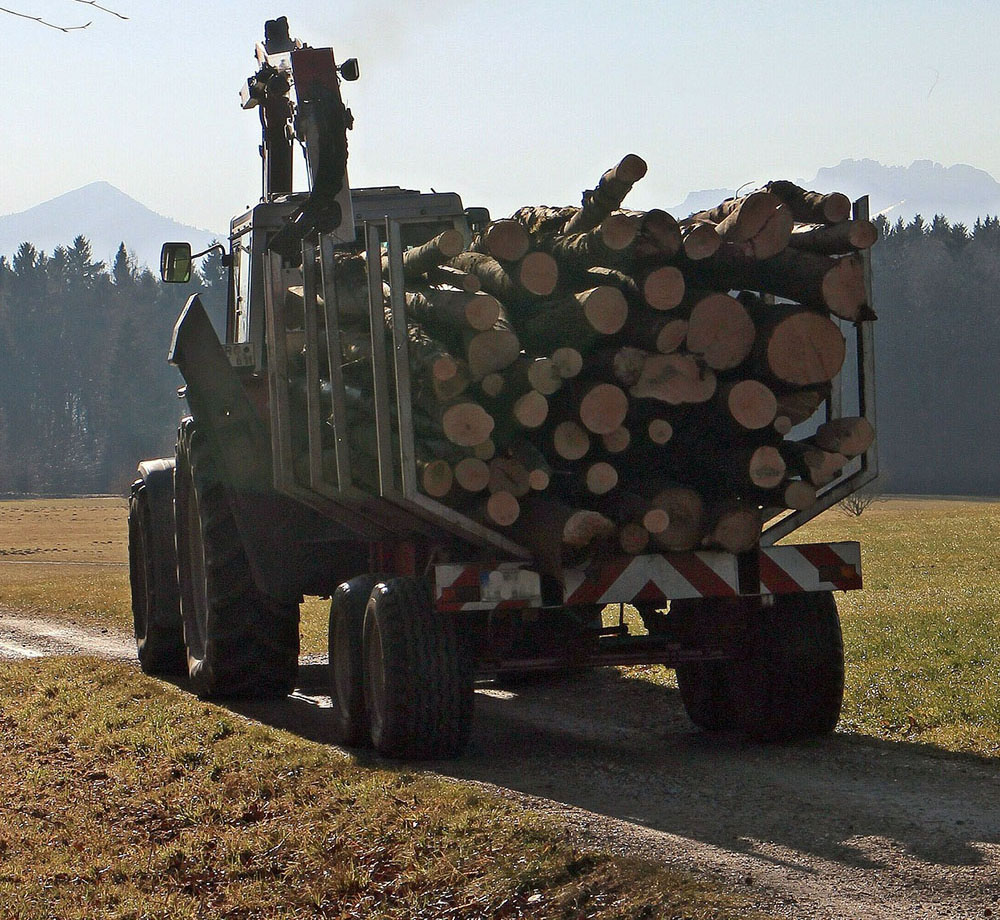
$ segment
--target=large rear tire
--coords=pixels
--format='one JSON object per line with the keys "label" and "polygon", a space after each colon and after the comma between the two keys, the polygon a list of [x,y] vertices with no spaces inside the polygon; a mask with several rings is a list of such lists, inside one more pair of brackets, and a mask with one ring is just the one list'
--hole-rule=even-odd
{"label": "large rear tire", "polygon": [[143,671],[153,675],[173,675],[186,673],[186,659],[182,621],[180,611],[173,530],[165,525],[173,520],[173,508],[153,507],[155,501],[172,501],[172,491],[161,496],[141,481],[134,486],[130,496],[128,524],[131,601],[138,657]]}
{"label": "large rear tire", "polygon": [[252,697],[288,694],[293,689],[297,677],[299,642],[298,605],[280,603],[267,597],[254,584],[226,492],[203,433],[189,421],[182,425],[177,447],[176,490],[176,527],[180,600],[189,673],[194,689],[201,697]]}
{"label": "large rear tire", "polygon": [[844,656],[842,636],[835,600],[831,592],[777,595],[773,606],[760,608],[752,614],[747,635],[746,654],[734,662],[736,711],[738,726],[751,738],[762,741],[785,741],[825,734],[833,731],[839,719],[844,692]]}
{"label": "large rear tire", "polygon": [[[731,660],[685,661],[676,667],[678,689],[687,715],[696,726],[706,731],[721,731],[733,729],[737,724],[734,690],[734,666]],[[741,608],[730,600],[713,598],[675,600],[670,602],[669,614],[658,610],[641,610],[642,620],[651,634],[674,635],[692,645],[702,645],[713,640],[719,645],[720,636],[741,618]]]}
{"label": "large rear tire", "polygon": [[397,577],[376,585],[366,607],[363,636],[364,662],[364,695],[374,749],[390,757],[416,759],[458,757],[467,742],[472,723],[474,671],[472,657],[458,633],[453,618],[434,612],[428,587],[422,579]]}
{"label": "large rear tire", "polygon": [[338,586],[332,598],[329,619],[328,647],[329,677],[335,735],[340,744],[353,747],[370,745],[371,740],[368,715],[365,706],[363,675],[363,630],[366,607],[371,594],[379,579],[371,575],[362,575]]}
{"label": "large rear tire", "polygon": [[686,713],[694,725],[706,731],[723,731],[735,728],[737,724],[735,704],[733,697],[733,666],[731,661],[705,661],[680,663],[676,669],[678,688]]}

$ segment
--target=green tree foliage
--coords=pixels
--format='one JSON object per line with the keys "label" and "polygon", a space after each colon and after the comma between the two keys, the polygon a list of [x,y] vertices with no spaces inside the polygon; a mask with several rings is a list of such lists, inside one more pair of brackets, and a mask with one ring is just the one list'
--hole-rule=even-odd
{"label": "green tree foliage", "polygon": [[881,238],[873,251],[876,311],[878,422],[880,463],[894,492],[1000,495],[1000,413],[997,409],[1000,353],[1000,218],[979,219],[971,229],[937,214],[929,224],[919,215],[908,223],[881,221]]}
{"label": "green tree foliage", "polygon": [[189,291],[163,285],[147,269],[139,270],[123,244],[110,268],[94,258],[88,241],[80,236],[68,246],[58,247],[50,256],[39,252],[29,242],[21,245],[11,261],[0,257],[0,492],[68,494],[123,491],[139,459],[172,454],[176,424],[183,407],[175,396],[181,377],[165,362],[172,326]]}

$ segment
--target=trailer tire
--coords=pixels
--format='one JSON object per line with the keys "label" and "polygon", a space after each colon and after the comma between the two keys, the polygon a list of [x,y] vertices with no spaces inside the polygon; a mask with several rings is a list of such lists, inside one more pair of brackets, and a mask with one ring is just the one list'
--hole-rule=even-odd
{"label": "trailer tire", "polygon": [[366,607],[373,590],[380,579],[371,575],[361,575],[339,585],[331,600],[328,637],[328,669],[335,735],[339,744],[351,747],[368,746],[371,742],[368,716],[365,707],[363,669],[363,632]]}
{"label": "trailer tire", "polygon": [[692,723],[705,731],[723,731],[735,728],[737,724],[736,711],[733,695],[733,667],[730,661],[705,661],[680,663],[676,669],[678,688],[684,708]]}
{"label": "trailer tire", "polygon": [[298,604],[279,603],[263,594],[255,585],[235,523],[226,489],[217,471],[206,437],[188,420],[182,426],[177,446],[176,491],[176,525],[179,586],[189,677],[200,697],[256,697],[288,694],[294,687],[297,675],[299,643]]}
{"label": "trailer tire", "polygon": [[785,741],[831,733],[839,720],[844,690],[844,656],[842,634],[835,600],[831,592],[777,595],[773,606],[760,608],[752,614],[747,635],[746,654],[735,662],[737,720],[742,731],[752,739],[769,742]]}
{"label": "trailer tire", "polygon": [[463,751],[472,726],[474,665],[470,651],[460,637],[453,618],[434,611],[427,582],[414,578],[395,578],[376,585],[365,610],[363,634],[364,662],[364,695],[373,745],[377,752],[391,757],[416,759],[456,757]]}
{"label": "trailer tire", "polygon": [[175,675],[186,673],[186,659],[182,621],[180,613],[174,535],[163,522],[173,520],[172,508],[158,508],[161,514],[153,515],[152,502],[159,500],[172,501],[172,491],[161,496],[140,480],[133,487],[129,501],[128,531],[129,537],[129,569],[134,632],[140,666],[145,673],[153,675]]}

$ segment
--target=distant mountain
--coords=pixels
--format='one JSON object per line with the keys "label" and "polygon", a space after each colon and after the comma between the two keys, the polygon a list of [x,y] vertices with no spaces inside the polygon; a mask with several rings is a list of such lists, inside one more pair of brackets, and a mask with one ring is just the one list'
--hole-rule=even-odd
{"label": "distant mountain", "polygon": [[[1000,183],[985,171],[966,165],[945,166],[928,160],[917,160],[909,166],[886,166],[872,159],[857,160],[846,159],[836,166],[821,168],[813,179],[794,180],[808,188],[824,192],[841,191],[854,199],[866,194],[870,196],[871,214],[884,213],[892,222],[901,217],[907,221],[919,212],[928,222],[936,214],[943,214],[953,223],[973,224],[978,217],[1000,215]],[[690,193],[683,203],[670,211],[677,217],[684,217],[696,211],[706,209],[735,194],[732,189],[714,189]]]}
{"label": "distant mountain", "polygon": [[11,257],[23,241],[32,242],[39,250],[51,253],[57,246],[70,244],[75,237],[82,234],[90,241],[95,259],[111,262],[123,240],[129,251],[134,253],[140,265],[147,265],[155,271],[158,267],[160,247],[165,240],[187,240],[198,250],[206,248],[212,240],[226,238],[226,233],[216,233],[187,226],[154,212],[107,182],[97,181],[21,212],[0,217],[0,253]]}

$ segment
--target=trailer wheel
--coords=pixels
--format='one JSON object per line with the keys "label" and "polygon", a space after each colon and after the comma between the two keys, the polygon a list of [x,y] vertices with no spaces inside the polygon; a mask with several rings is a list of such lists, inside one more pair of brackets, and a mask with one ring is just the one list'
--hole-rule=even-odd
{"label": "trailer wheel", "polygon": [[255,587],[225,490],[203,434],[190,422],[183,424],[177,447],[176,488],[176,526],[180,601],[189,673],[194,689],[201,697],[221,697],[283,695],[293,690],[297,674],[299,641],[297,604],[282,604],[268,598]]}
{"label": "trailer wheel", "polygon": [[[151,504],[155,499],[145,483],[139,482],[133,488],[129,502],[128,530],[129,536],[129,564],[131,600],[138,657],[143,671],[153,675],[183,674],[186,670],[186,658],[179,602],[174,537],[165,526],[156,526]],[[156,516],[161,520],[173,520],[171,508],[168,515]]]}
{"label": "trailer wheel", "polygon": [[361,746],[370,744],[369,720],[365,707],[363,675],[363,630],[366,607],[370,596],[379,579],[371,575],[362,575],[338,586],[331,601],[328,638],[328,666],[335,734],[339,743],[348,746]]}
{"label": "trailer wheel", "polygon": [[737,720],[740,728],[753,739],[763,741],[784,741],[829,733],[834,730],[840,715],[844,686],[844,657],[842,635],[835,601],[831,592],[777,595],[773,606],[761,608],[753,613],[747,635],[747,654],[735,662]]}
{"label": "trailer wheel", "polygon": [[434,612],[427,583],[415,578],[395,578],[376,586],[366,606],[363,633],[364,667],[364,696],[374,748],[380,753],[397,758],[436,758],[453,757],[461,754],[470,733],[473,710],[473,660],[451,617]]}
{"label": "trailer wheel", "polygon": [[736,727],[737,722],[732,688],[733,680],[732,663],[727,661],[706,661],[680,663],[676,669],[678,688],[687,715],[696,726],[706,731],[724,731]]}

